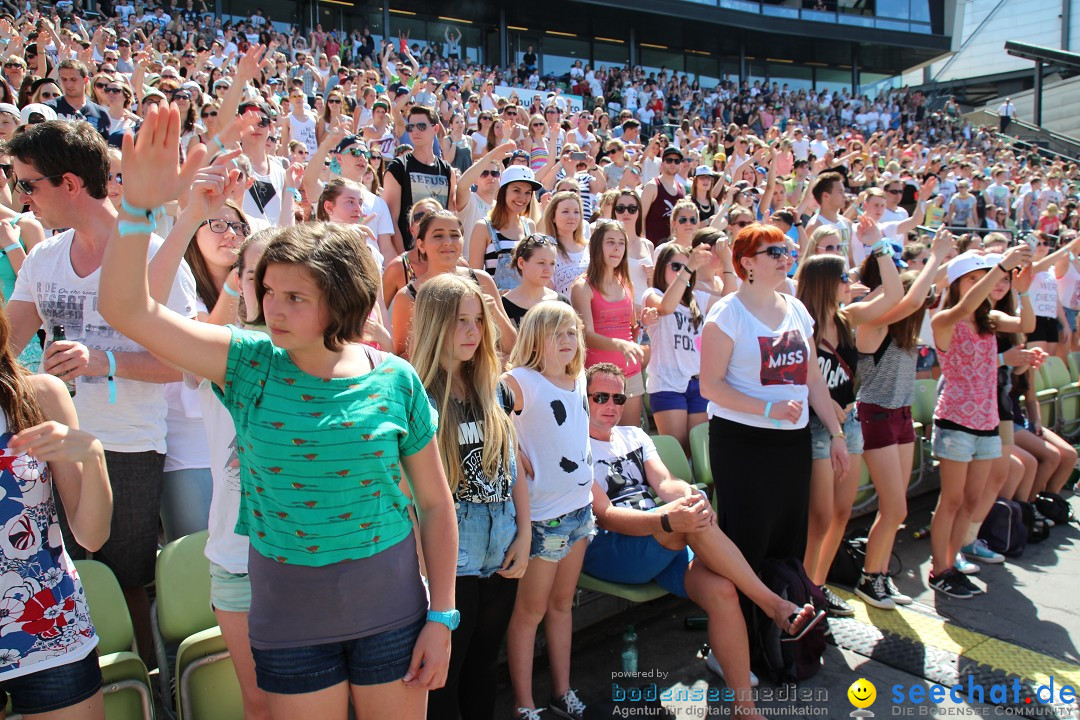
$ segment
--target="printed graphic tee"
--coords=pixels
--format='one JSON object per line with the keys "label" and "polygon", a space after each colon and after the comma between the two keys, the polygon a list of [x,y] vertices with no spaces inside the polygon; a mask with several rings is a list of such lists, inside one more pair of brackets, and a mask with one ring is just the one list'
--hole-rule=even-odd
{"label": "printed graphic tee", "polygon": [[416,203],[426,199],[435,199],[444,209],[449,207],[451,168],[442,158],[435,158],[435,163],[431,165],[423,163],[416,159],[413,153],[407,153],[388,163],[386,171],[391,174],[398,183],[401,189],[399,217],[395,218],[408,249],[412,248],[412,240],[408,222],[408,210]]}
{"label": "printed graphic tee", "polygon": [[[768,327],[747,310],[735,293],[718,300],[708,314],[705,322],[714,324],[735,342],[725,379],[737,391],[766,402],[779,403],[789,401],[803,402],[801,416],[795,424],[781,420],[780,429],[797,429],[807,426],[809,409],[807,383],[810,353],[808,341],[812,341],[814,323],[806,308],[798,299],[786,294],[781,296],[788,306],[782,321],[775,329]],[[734,411],[710,401],[708,407],[709,417],[720,417],[747,425],[765,428],[777,428],[772,419],[759,415]]]}
{"label": "printed graphic tee", "polygon": [[621,507],[646,511],[657,506],[650,495],[646,477],[645,464],[648,460],[659,457],[653,442],[645,432],[638,427],[615,426],[608,442],[591,439],[594,463],[594,479],[605,492],[612,504]]}

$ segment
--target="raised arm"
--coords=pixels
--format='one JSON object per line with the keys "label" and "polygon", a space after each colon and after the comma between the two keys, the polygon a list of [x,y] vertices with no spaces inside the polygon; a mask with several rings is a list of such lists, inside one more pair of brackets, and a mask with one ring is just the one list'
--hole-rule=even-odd
{"label": "raised arm", "polygon": [[1003,271],[1008,275],[1030,259],[1030,249],[1025,243],[1008,249],[1000,263],[989,270],[964,294],[956,305],[938,311],[931,320],[935,344],[942,353],[948,351],[956,324],[973,314],[987,298],[1000,277],[999,272]]}
{"label": "raised arm", "polygon": [[179,161],[180,117],[175,107],[166,110],[153,107],[149,110],[136,142],[130,134],[124,137],[123,170],[126,179],[123,210],[117,232],[107,245],[101,272],[99,311],[112,327],[167,362],[223,386],[231,334],[227,329],[182,317],[153,299],[148,289],[147,258],[150,231],[146,213],[177,197],[183,188],[189,187],[206,154],[205,148],[196,147],[181,168]]}

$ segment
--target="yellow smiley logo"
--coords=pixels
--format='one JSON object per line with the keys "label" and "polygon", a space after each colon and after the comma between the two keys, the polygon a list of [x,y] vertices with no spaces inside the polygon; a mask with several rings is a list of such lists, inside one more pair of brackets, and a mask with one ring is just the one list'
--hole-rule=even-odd
{"label": "yellow smiley logo", "polygon": [[876,698],[876,689],[874,685],[864,678],[860,678],[849,687],[848,692],[849,701],[857,708],[864,709],[872,705]]}

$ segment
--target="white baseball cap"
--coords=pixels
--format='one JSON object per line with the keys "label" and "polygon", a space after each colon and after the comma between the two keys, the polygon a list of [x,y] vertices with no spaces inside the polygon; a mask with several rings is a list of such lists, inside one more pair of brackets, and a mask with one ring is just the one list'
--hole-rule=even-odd
{"label": "white baseball cap", "polygon": [[985,256],[974,251],[968,251],[954,258],[947,266],[947,280],[950,285],[963,276],[975,271],[982,270],[988,270],[992,266],[988,264]]}
{"label": "white baseball cap", "polygon": [[22,108],[20,118],[24,125],[29,123],[30,116],[35,113],[42,115],[45,121],[57,120],[57,114],[53,108],[39,103],[33,103]]}
{"label": "white baseball cap", "polygon": [[514,182],[525,182],[530,184],[534,190],[538,190],[543,187],[541,183],[536,180],[535,175],[532,169],[526,166],[517,165],[508,167],[502,171],[500,188]]}

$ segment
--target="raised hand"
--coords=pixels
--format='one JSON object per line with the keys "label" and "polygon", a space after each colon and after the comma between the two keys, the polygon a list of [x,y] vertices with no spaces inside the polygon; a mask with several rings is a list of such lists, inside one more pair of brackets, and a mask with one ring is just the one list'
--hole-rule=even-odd
{"label": "raised hand", "polygon": [[252,79],[257,76],[260,71],[260,67],[261,59],[266,47],[260,44],[252,44],[240,59],[237,64],[236,77],[236,82],[245,82]]}
{"label": "raised hand", "polygon": [[931,253],[941,262],[953,248],[953,235],[943,224],[937,231],[932,242],[931,249]]}
{"label": "raised hand", "polygon": [[860,242],[867,246],[871,246],[877,243],[882,237],[882,233],[876,221],[869,217],[868,213],[864,213],[860,218],[856,231],[857,236]]}
{"label": "raised hand", "polygon": [[177,198],[191,186],[194,176],[202,166],[207,153],[206,148],[200,144],[193,147],[182,167],[180,163],[180,118],[178,109],[174,106],[166,109],[151,105],[137,138],[129,133],[123,137],[122,170],[125,179],[124,198],[129,205],[141,209],[157,208]]}

